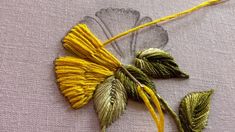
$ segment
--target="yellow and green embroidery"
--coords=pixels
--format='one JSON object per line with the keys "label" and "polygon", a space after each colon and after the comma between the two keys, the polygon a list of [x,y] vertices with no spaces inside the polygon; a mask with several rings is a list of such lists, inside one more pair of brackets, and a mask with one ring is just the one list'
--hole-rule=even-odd
{"label": "yellow and green embroidery", "polygon": [[63,46],[76,56],[70,56],[60,57],[55,60],[55,66],[56,78],[61,92],[68,100],[71,104],[72,108],[77,109],[82,107],[88,103],[93,97],[96,112],[97,112],[100,122],[102,132],[105,132],[107,127],[113,122],[119,118],[126,108],[128,97],[144,103],[152,116],[155,122],[159,132],[164,132],[164,111],[167,111],[175,121],[180,132],[201,131],[205,126],[207,121],[209,110],[210,98],[212,91],[199,92],[191,93],[184,98],[181,103],[179,108],[179,116],[175,113],[163,98],[159,94],[155,88],[154,84],[149,77],[154,78],[186,78],[190,77],[186,73],[182,72],[171,55],[165,51],[156,48],[152,48],[137,52],[136,57],[134,59],[134,65],[124,65],[112,54],[105,48],[106,45],[124,36],[146,27],[156,24],[161,23],[186,15],[203,7],[220,3],[224,1],[218,0],[208,0],[188,10],[145,23],[123,32],[109,39],[103,43],[92,33],[87,25],[82,23],[75,25],[63,39]]}

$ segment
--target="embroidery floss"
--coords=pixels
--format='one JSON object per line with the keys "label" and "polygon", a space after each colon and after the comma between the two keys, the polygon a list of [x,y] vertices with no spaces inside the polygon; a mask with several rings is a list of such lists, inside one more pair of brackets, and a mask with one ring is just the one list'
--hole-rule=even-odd
{"label": "embroidery floss", "polygon": [[[205,126],[209,111],[209,102],[212,91],[198,92],[187,95],[181,102],[179,116],[170,108],[166,101],[162,99],[156,91],[154,85],[148,77],[163,78],[168,78],[177,77],[188,78],[188,75],[180,71],[178,65],[175,63],[173,58],[167,53],[158,49],[149,49],[139,52],[136,57],[135,62],[136,67],[132,66],[124,66],[120,61],[104,48],[104,46],[126,35],[146,27],[156,24],[166,22],[193,12],[203,7],[221,3],[225,1],[219,0],[209,0],[190,9],[149,22],[138,26],[123,32],[109,39],[103,43],[93,34],[85,24],[79,24],[72,28],[63,40],[63,46],[72,53],[76,54],[76,57],[61,57],[55,60],[55,70],[58,84],[63,95],[68,99],[74,109],[80,108],[89,102],[94,95],[95,108],[98,114],[102,131],[105,132],[105,129],[122,114],[126,107],[127,99],[127,94],[132,97],[142,100],[145,104],[152,116],[155,122],[159,132],[164,132],[164,114],[162,110],[164,108],[168,111],[175,121],[180,132],[187,131],[201,131]],[[153,107],[153,103],[158,112],[158,115]],[[195,117],[201,118],[201,120],[194,119]]]}
{"label": "embroidery floss", "polygon": [[70,103],[71,103],[72,107],[76,109],[81,107],[88,103],[89,101],[92,97],[97,85],[103,81],[108,77],[112,75],[113,75],[113,71],[111,71],[105,67],[88,61],[83,59],[72,57],[60,57],[55,61],[56,69],[57,81],[60,87],[60,89],[63,95],[68,98]]}
{"label": "embroidery floss", "polygon": [[160,23],[166,22],[180,17],[191,13],[204,7],[213,5],[223,3],[227,1],[228,0],[210,0],[203,2],[200,4],[194,7],[184,11],[170,15],[159,19],[154,20],[154,21],[143,24],[136,27],[128,30],[115,36],[103,43],[104,46],[117,39],[128,34],[136,31],[149,26]]}
{"label": "embroidery floss", "polygon": [[135,60],[135,66],[139,68],[143,71],[148,75],[154,78],[174,78],[172,77],[181,78],[189,78],[189,75],[188,75],[180,70],[173,57],[168,53],[162,50],[154,48],[151,48],[137,53]]}

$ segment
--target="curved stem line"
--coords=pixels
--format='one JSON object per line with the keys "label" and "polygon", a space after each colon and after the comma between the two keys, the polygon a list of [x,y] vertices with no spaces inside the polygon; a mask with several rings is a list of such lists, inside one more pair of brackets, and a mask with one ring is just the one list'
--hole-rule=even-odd
{"label": "curved stem line", "polygon": [[[144,85],[139,82],[124,66],[121,66],[121,67],[128,76],[138,85],[137,88],[139,94],[142,99],[143,100],[151,115],[154,120],[159,132],[164,132],[164,115],[161,108],[160,103],[158,100],[158,98],[151,89]],[[156,108],[157,108],[160,115],[160,119],[158,119],[158,116],[155,111],[146,95],[146,93],[150,95],[153,100],[154,103]]]}
{"label": "curved stem line", "polygon": [[174,120],[177,126],[179,132],[184,132],[184,130],[180,121],[179,117],[169,105],[159,94],[156,94],[157,97],[161,103],[165,108]]}

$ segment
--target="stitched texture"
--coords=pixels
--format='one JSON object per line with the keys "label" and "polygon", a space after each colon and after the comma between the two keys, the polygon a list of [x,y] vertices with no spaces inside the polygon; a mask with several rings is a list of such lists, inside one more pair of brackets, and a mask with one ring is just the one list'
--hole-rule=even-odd
{"label": "stitched texture", "polygon": [[[177,1],[173,0],[153,0],[146,2],[139,0],[123,0],[117,1],[91,0],[87,1],[79,0],[66,0],[52,1],[36,0],[32,1],[20,0],[1,0],[0,5],[0,88],[0,132],[23,132],[27,131],[40,132],[72,132],[76,131],[83,132],[96,132],[99,128],[99,123],[91,102],[86,106],[79,110],[72,110],[67,102],[60,93],[55,82],[54,70],[52,62],[59,56],[65,54],[60,41],[66,34],[65,33],[85,15],[92,15],[101,8],[113,7],[122,8],[132,8],[140,11],[143,16],[148,15],[155,19],[196,5],[203,0],[188,1],[188,0]],[[164,97],[175,110],[179,105],[180,99],[190,92],[206,90],[211,88],[215,89],[215,93],[212,99],[211,110],[209,120],[209,125],[203,132],[229,132],[233,130],[234,126],[235,116],[233,111],[235,108],[234,104],[235,84],[235,62],[235,38],[233,37],[235,33],[235,18],[233,17],[235,12],[235,2],[231,0],[223,5],[215,6],[200,11],[180,20],[164,25],[169,34],[169,39],[170,53],[172,53],[180,66],[191,75],[191,79],[184,81],[166,80],[155,80],[158,92]],[[128,107],[123,116],[108,129],[113,132],[127,131],[132,132],[149,132],[156,131],[156,127],[146,108],[141,104],[129,101]],[[177,132],[172,120],[166,116],[165,132]]]}

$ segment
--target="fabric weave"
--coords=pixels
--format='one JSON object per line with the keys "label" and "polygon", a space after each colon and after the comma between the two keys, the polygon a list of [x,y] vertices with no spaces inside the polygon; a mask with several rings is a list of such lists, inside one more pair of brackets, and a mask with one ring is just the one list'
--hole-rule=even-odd
{"label": "fabric weave", "polygon": [[[203,0],[196,0],[192,1],[184,0],[177,1],[173,0],[149,0],[148,2],[140,0],[111,0],[107,1],[101,0],[61,0],[53,1],[35,0],[31,1],[21,0],[0,0],[0,97],[0,132],[97,132],[99,128],[98,118],[94,111],[92,101],[81,109],[75,110],[71,109],[69,104],[60,93],[55,81],[54,68],[53,61],[59,56],[64,56],[65,53],[60,40],[65,36],[67,31],[86,15],[92,15],[97,11],[102,8],[114,7],[119,8],[132,8],[140,11],[143,16],[148,15],[155,19],[196,5]],[[162,25],[168,31],[169,37],[168,45],[170,48],[169,52],[173,54],[178,64],[188,72],[191,78],[183,81],[175,80],[154,80],[158,91],[169,103],[176,111],[182,98],[188,93],[194,91],[200,91],[214,88],[215,92],[211,102],[211,112],[209,118],[209,125],[203,132],[231,132],[234,127],[235,116],[234,112],[235,76],[235,40],[234,36],[235,32],[235,18],[233,17],[235,12],[235,1],[231,0],[223,5],[214,6],[209,9],[204,9],[183,19]],[[108,129],[108,131],[117,132],[151,132],[156,131],[156,127],[149,113],[144,105],[129,101],[127,109],[122,117]],[[176,132],[176,127],[170,118],[166,115],[165,128],[165,132]]]}

